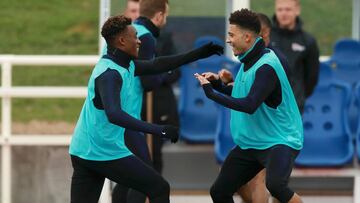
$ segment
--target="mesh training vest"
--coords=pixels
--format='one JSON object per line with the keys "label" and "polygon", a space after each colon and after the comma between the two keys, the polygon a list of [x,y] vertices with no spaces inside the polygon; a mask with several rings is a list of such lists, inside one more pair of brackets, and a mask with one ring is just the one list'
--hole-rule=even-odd
{"label": "mesh training vest", "polygon": [[69,151],[70,154],[88,160],[102,161],[122,158],[132,154],[125,145],[124,136],[125,129],[109,122],[104,110],[97,109],[94,105],[92,100],[95,98],[95,79],[109,68],[118,71],[122,78],[123,82],[120,94],[121,100],[121,107],[125,112],[129,112],[132,105],[129,100],[130,95],[134,88],[134,64],[131,60],[129,70],[128,70],[118,65],[109,59],[101,58],[94,68],[88,83],[88,93],[75,128]]}
{"label": "mesh training vest", "polygon": [[303,130],[301,116],[299,111],[290,85],[285,72],[279,60],[272,50],[268,49],[269,53],[264,54],[251,68],[244,72],[244,65],[243,63],[236,77],[234,86],[232,92],[232,96],[236,98],[242,98],[247,96],[254,81],[257,70],[264,64],[268,64],[274,69],[281,84],[282,98],[282,102],[276,109],[269,107],[263,102],[256,111],[252,115],[242,112],[231,110],[231,119],[230,126],[233,139],[236,144],[243,149],[250,149],[248,148],[263,150],[278,144],[283,144],[297,150],[301,150],[303,143]]}

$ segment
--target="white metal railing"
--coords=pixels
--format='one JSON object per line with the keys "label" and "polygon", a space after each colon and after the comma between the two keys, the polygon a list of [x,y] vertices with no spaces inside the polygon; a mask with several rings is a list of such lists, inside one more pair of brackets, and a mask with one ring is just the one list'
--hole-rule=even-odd
{"label": "white metal railing", "polygon": [[[2,79],[2,83],[0,89],[0,96],[2,99],[2,117],[0,143],[2,147],[2,153],[1,184],[2,188],[1,193],[1,203],[11,203],[11,146],[68,146],[71,139],[71,135],[22,135],[12,136],[11,127],[11,98],[84,98],[87,93],[86,87],[38,87],[28,86],[24,87],[16,86],[12,86],[12,69],[13,65],[61,65],[65,66],[74,65],[94,65],[100,57],[96,55],[87,56],[83,55],[71,55],[67,56],[61,55],[54,55],[50,56],[46,55],[41,56],[27,55],[0,55],[0,60]],[[292,176],[298,176],[343,177],[354,177],[354,203],[360,203],[360,176],[359,171],[351,169],[343,170],[295,170]],[[110,184],[106,182],[100,200],[101,203],[105,203],[110,202]],[[319,57],[321,61],[328,60],[328,56]]]}
{"label": "white metal railing", "polygon": [[[0,143],[2,147],[2,154],[1,183],[2,188],[1,193],[2,194],[1,201],[3,203],[11,203],[11,147],[20,145],[25,146],[66,146],[70,145],[71,135],[22,135],[12,136],[11,127],[11,98],[82,98],[86,97],[87,91],[86,87],[34,87],[30,86],[22,87],[16,87],[12,86],[12,69],[13,65],[62,65],[66,66],[71,65],[94,65],[100,57],[96,55],[88,56],[75,55],[69,56],[60,55],[44,56],[20,55],[0,55],[0,59],[2,78],[2,83],[0,89],[0,96],[2,99],[2,117]],[[110,202],[110,185],[108,181],[104,185],[103,192],[99,202],[106,203]]]}

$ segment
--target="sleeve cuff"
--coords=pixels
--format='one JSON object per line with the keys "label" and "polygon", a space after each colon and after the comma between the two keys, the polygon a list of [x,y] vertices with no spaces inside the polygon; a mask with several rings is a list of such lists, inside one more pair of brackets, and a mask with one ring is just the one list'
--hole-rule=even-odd
{"label": "sleeve cuff", "polygon": [[207,95],[212,92],[212,85],[209,83],[207,84],[202,85],[204,91],[206,95]]}
{"label": "sleeve cuff", "polygon": [[220,87],[222,86],[222,82],[220,78],[217,80],[210,81],[212,86],[215,88]]}

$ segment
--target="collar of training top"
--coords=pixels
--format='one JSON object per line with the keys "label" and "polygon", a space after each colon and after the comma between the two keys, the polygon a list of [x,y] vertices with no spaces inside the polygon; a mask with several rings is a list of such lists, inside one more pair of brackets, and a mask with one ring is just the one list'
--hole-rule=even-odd
{"label": "collar of training top", "polygon": [[135,20],[135,23],[141,25],[145,26],[151,33],[155,38],[158,38],[160,34],[160,30],[149,18],[142,16],[141,16]]}
{"label": "collar of training top", "polygon": [[238,56],[238,58],[242,63],[247,64],[253,62],[251,61],[256,61],[257,59],[261,57],[262,54],[265,47],[265,44],[262,38],[260,37],[258,37],[250,49],[248,50],[243,54]]}
{"label": "collar of training top", "polygon": [[130,55],[119,49],[114,47],[108,46],[107,54],[103,57],[106,58],[110,59],[113,61],[118,65],[123,67],[127,69],[129,68],[131,60],[134,58],[130,56]]}

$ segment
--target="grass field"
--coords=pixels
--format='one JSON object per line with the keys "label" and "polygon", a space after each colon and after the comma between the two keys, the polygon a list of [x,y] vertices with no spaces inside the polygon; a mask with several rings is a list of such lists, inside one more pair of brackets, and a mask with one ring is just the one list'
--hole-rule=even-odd
{"label": "grass field", "polygon": [[[99,0],[28,0],[24,1],[16,0],[0,0],[0,8],[0,54],[97,54],[98,48],[98,30]],[[352,1],[330,0],[322,2],[311,0],[302,0],[302,11],[306,29],[315,35],[318,40],[322,55],[329,55],[336,40],[343,37],[351,37],[351,7]],[[82,104],[82,100],[66,99],[15,99],[13,106],[13,115],[14,121],[27,122],[32,119],[53,121],[62,120],[72,123],[76,120]],[[13,81],[14,85],[76,85],[85,86],[92,67],[53,67],[49,68],[39,67],[27,67],[18,67],[14,68]],[[170,0],[171,16],[225,16],[225,0]],[[255,10],[271,16],[273,12],[273,1],[267,0],[252,0],[251,7]],[[119,13],[124,4],[122,0],[112,1],[112,13]]]}

